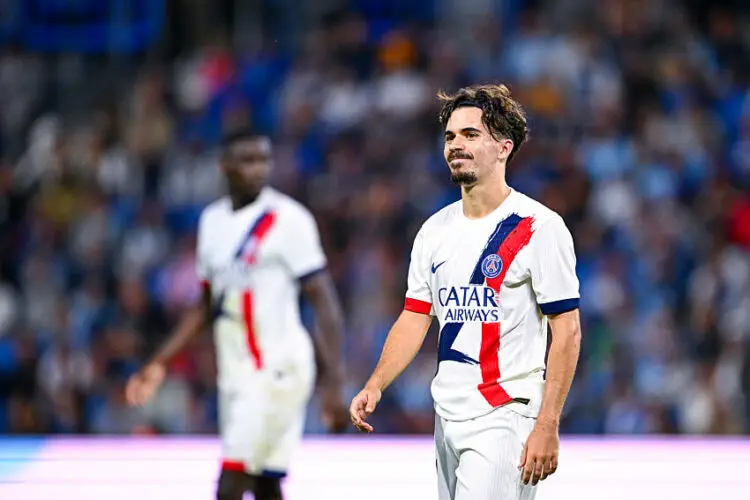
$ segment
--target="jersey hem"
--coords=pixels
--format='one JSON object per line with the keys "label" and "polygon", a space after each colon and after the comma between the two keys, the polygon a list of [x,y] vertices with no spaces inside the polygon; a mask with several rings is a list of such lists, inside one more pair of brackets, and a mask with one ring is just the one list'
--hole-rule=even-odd
{"label": "jersey hem", "polygon": [[490,407],[480,411],[457,415],[443,412],[437,404],[434,405],[434,410],[437,416],[447,421],[462,422],[483,417],[502,407],[515,412],[525,417],[537,419],[537,412],[531,412],[521,410],[527,408],[526,404],[519,402],[514,399],[512,399],[498,406]]}
{"label": "jersey hem", "polygon": [[435,404],[434,407],[435,413],[441,418],[447,421],[454,421],[459,422],[471,420],[485,416],[497,409],[507,405],[512,402],[512,400],[496,407],[490,406],[482,410],[459,415],[446,413],[440,409],[439,405]]}

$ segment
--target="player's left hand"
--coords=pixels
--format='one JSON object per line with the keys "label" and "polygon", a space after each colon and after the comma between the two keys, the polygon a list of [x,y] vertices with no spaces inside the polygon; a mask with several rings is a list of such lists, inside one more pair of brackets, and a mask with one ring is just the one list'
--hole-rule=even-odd
{"label": "player's left hand", "polygon": [[555,472],[558,466],[559,444],[559,435],[557,426],[555,425],[538,422],[537,423],[526,442],[518,469],[523,469],[522,476],[522,480],[524,484],[530,484],[535,485],[541,480],[543,480]]}
{"label": "player's left hand", "polygon": [[321,417],[323,422],[332,433],[337,434],[345,432],[348,427],[349,417],[348,407],[345,405],[341,390],[337,387],[324,387],[321,393]]}

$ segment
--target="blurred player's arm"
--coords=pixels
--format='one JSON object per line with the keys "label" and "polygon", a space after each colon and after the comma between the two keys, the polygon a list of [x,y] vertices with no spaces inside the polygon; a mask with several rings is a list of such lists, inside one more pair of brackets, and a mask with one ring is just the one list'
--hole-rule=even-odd
{"label": "blurred player's arm", "polygon": [[201,295],[198,301],[184,312],[179,322],[168,338],[159,348],[146,366],[164,366],[170,362],[173,357],[185,348],[194,337],[204,330],[211,317],[212,300],[211,279],[212,275],[208,249],[206,244],[211,241],[211,235],[205,233],[211,226],[207,219],[206,212],[202,212],[198,225],[196,253],[196,273],[201,285]]}
{"label": "blurred player's arm", "polygon": [[316,329],[313,339],[318,376],[318,382],[321,392],[322,417],[324,422],[331,431],[336,433],[343,432],[347,426],[347,409],[343,399],[343,367],[341,362],[344,321],[342,307],[334,284],[329,272],[323,269],[302,280],[301,287],[303,293],[313,309],[315,317]]}
{"label": "blurred player's arm", "polygon": [[157,351],[151,359],[149,364],[159,364],[166,365],[176,355],[181,351],[200,333],[204,331],[209,322],[211,307],[211,290],[209,284],[205,283],[202,286],[202,293],[199,301],[184,312],[180,321],[167,339]]}
{"label": "blurred player's arm", "polygon": [[318,378],[321,385],[339,388],[343,381],[343,369],[341,361],[341,347],[343,335],[344,323],[343,311],[332,279],[328,271],[322,270],[303,280],[301,286],[303,294],[313,309],[317,328],[313,337],[318,374]]}
{"label": "blurred player's arm", "polygon": [[316,328],[312,336],[314,347],[321,401],[322,419],[329,429],[334,432],[342,432],[347,427],[347,413],[343,398],[342,386],[344,377],[341,359],[344,322],[342,307],[333,281],[327,269],[327,261],[314,217],[308,211],[297,211],[294,231],[287,236],[289,242],[285,256],[287,265],[293,275],[299,279],[301,291],[313,310]]}
{"label": "blurred player's arm", "polygon": [[200,300],[186,311],[178,324],[168,338],[140,371],[131,377],[126,387],[126,398],[131,405],[143,405],[152,397],[164,379],[168,362],[177,354],[188,345],[191,340],[204,330],[210,318],[211,302],[211,294],[210,285],[204,284],[202,288],[202,294]]}
{"label": "blurred player's arm", "polygon": [[126,386],[126,398],[131,405],[143,405],[153,396],[165,377],[166,373],[166,367],[173,357],[188,345],[190,341],[204,329],[211,317],[211,311],[212,293],[210,283],[211,271],[205,242],[211,241],[205,234],[206,228],[211,226],[206,221],[206,211],[199,218],[197,237],[196,273],[201,282],[201,295],[198,301],[184,312],[178,324],[166,340],[140,371],[131,377]]}

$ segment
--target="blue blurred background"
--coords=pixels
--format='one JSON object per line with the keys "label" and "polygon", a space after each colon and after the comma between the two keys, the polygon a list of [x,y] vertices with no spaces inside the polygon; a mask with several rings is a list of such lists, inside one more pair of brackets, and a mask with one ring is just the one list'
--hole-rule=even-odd
{"label": "blue blurred background", "polygon": [[[509,170],[509,183],[560,212],[576,237],[584,337],[579,369],[566,409],[561,431],[580,434],[738,434],[750,431],[750,311],[750,3],[738,1],[598,0],[68,0],[0,0],[0,432],[11,434],[100,433],[211,433],[216,431],[215,363],[209,334],[173,363],[167,384],[146,411],[128,409],[122,396],[124,381],[167,334],[181,312],[198,294],[194,254],[196,220],[201,208],[224,192],[216,163],[218,142],[224,132],[249,124],[273,135],[277,147],[273,185],[306,203],[315,214],[347,314],[345,357],[348,396],[358,390],[375,364],[388,329],[402,306],[411,241],[422,220],[459,196],[444,165],[435,93],[475,82],[505,81],[528,110],[533,137]],[[436,365],[434,333],[414,363],[388,392],[372,421],[381,433],[427,433],[432,431],[432,406],[428,387]],[[314,401],[307,422],[308,433],[324,432]]]}

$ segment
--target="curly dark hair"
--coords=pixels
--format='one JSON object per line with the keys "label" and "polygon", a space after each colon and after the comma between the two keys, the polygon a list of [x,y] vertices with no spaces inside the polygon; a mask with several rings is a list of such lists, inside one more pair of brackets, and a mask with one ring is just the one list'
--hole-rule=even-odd
{"label": "curly dark hair", "polygon": [[503,84],[482,84],[462,88],[452,95],[447,94],[443,91],[438,92],[437,96],[443,103],[439,115],[439,121],[444,130],[447,125],[449,118],[456,109],[463,107],[476,107],[482,110],[482,122],[496,140],[509,139],[513,141],[513,148],[507,160],[508,164],[524,142],[528,139],[529,131],[525,112],[519,102],[513,99],[507,86]]}

